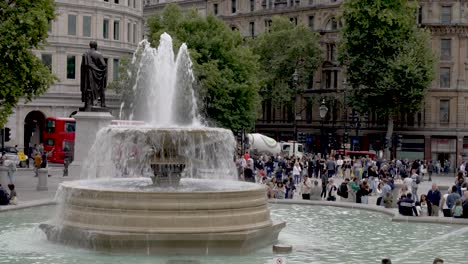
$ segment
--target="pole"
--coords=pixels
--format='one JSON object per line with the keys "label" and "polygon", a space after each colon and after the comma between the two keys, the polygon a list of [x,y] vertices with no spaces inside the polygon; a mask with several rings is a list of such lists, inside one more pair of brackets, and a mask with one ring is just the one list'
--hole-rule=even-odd
{"label": "pole", "polygon": [[1,144],[2,150],[3,152],[5,145],[4,147],[5,143],[5,129],[3,128],[1,128],[1,135],[2,133],[1,140]]}
{"label": "pole", "polygon": [[295,94],[294,100],[293,113],[294,111],[293,124],[293,156],[295,156],[296,145],[297,137],[297,119],[296,121],[297,109],[296,104],[297,98],[297,94]]}

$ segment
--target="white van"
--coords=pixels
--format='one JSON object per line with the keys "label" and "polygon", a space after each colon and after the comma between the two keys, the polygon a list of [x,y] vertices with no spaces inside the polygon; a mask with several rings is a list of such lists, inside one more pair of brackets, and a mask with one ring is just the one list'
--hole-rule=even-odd
{"label": "white van", "polygon": [[279,143],[281,144],[281,148],[282,154],[291,157],[294,155],[295,157],[302,158],[304,154],[304,148],[303,144],[295,142],[282,142],[284,143]]}

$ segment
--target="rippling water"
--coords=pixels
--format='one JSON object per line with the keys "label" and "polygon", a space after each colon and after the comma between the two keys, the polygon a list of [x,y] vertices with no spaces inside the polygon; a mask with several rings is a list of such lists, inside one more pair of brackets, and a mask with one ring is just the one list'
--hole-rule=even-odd
{"label": "rippling water", "polygon": [[[280,234],[280,243],[291,244],[294,248],[293,253],[285,255],[286,263],[378,263],[382,257],[390,257],[394,263],[409,264],[431,263],[435,257],[441,257],[448,263],[466,263],[467,254],[464,247],[468,244],[468,227],[430,224],[397,223],[391,222],[388,216],[371,212],[341,208],[295,205],[272,205],[272,219],[287,221],[287,226]],[[45,236],[37,227],[39,223],[49,219],[55,209],[49,206],[9,212],[0,212],[0,263],[42,264],[49,263],[65,264],[74,263],[143,263],[179,264],[198,263],[273,263],[274,258],[281,255],[274,254],[269,247],[245,256],[210,256],[202,257],[180,256],[147,256],[121,255],[93,252],[50,243],[46,240]]]}

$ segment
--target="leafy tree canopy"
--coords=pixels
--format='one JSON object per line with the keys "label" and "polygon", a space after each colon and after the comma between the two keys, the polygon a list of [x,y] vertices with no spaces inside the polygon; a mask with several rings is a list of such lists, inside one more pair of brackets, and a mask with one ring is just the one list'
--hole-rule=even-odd
{"label": "leafy tree canopy", "polygon": [[339,51],[339,59],[347,68],[347,73],[352,92],[351,105],[362,113],[371,111],[375,111],[382,117],[388,117],[391,123],[393,117],[399,113],[414,112],[420,109],[426,90],[434,78],[434,67],[435,59],[430,47],[430,34],[416,25],[415,18],[416,5],[415,1],[399,0],[349,0],[344,3],[343,17],[345,22],[342,32],[342,39]]}
{"label": "leafy tree canopy", "polygon": [[52,74],[49,68],[43,65],[40,60],[32,53],[32,49],[37,49],[41,48],[47,36],[47,32],[51,21],[55,18],[55,4],[54,0],[1,0],[0,5],[0,98],[0,125],[2,127],[18,102],[23,97],[28,101],[37,96],[45,92],[56,79]]}
{"label": "leafy tree canopy", "polygon": [[182,13],[178,6],[170,4],[160,13],[150,18],[148,22],[150,33],[150,42],[157,47],[161,33],[166,32],[172,36],[176,49],[183,43],[187,43],[194,65],[194,72],[199,85],[197,92],[199,98],[203,98],[203,106],[207,117],[221,126],[232,129],[251,128],[255,122],[258,104],[258,89],[259,85],[256,79],[259,68],[257,56],[254,55],[249,47],[243,44],[243,40],[239,32],[233,31],[221,20],[213,16],[201,17],[196,10],[192,10],[187,13]]}
{"label": "leafy tree canopy", "polygon": [[[272,20],[270,31],[261,34],[253,41],[254,52],[260,56],[262,95],[263,99],[271,99],[276,103],[290,102],[291,98],[299,91],[307,87],[310,81],[313,81],[313,74],[323,59],[318,35],[303,24],[295,25],[289,21],[287,17],[274,16]],[[295,71],[297,71],[298,80],[297,87],[294,86],[292,77]]]}

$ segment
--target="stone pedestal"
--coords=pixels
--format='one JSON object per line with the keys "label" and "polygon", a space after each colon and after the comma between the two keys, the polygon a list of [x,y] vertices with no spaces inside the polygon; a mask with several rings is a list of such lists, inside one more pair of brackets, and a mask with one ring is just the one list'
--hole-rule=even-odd
{"label": "stone pedestal", "polygon": [[397,203],[399,198],[399,194],[401,189],[403,185],[402,183],[396,183],[395,182],[393,191],[392,193],[393,197],[393,201],[392,206],[393,208],[397,208],[398,207]]}
{"label": "stone pedestal", "polygon": [[4,166],[0,166],[0,184],[4,187],[2,188],[7,189],[7,185],[10,183],[8,177],[8,168]]}
{"label": "stone pedestal", "polygon": [[44,168],[42,168],[38,170],[38,184],[36,188],[37,191],[47,191],[48,189],[47,183],[48,177],[48,169]]}
{"label": "stone pedestal", "polygon": [[74,158],[73,162],[69,165],[69,175],[72,177],[80,177],[81,169],[82,164],[95,140],[97,132],[102,128],[110,125],[111,121],[114,117],[108,112],[78,112],[74,117],[76,121],[75,147],[74,152]]}

